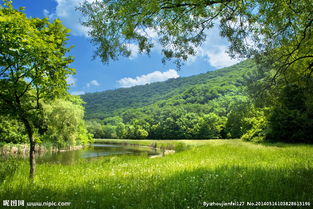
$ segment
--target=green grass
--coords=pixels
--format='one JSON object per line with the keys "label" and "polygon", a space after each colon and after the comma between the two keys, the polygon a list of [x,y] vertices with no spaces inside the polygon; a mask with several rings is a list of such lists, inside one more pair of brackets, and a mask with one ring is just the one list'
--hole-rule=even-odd
{"label": "green grass", "polygon": [[[26,201],[72,201],[72,207],[61,207],[80,209],[97,208],[144,209],[203,208],[203,202],[252,201],[310,201],[313,205],[313,145],[302,145],[270,144],[266,145],[243,142],[236,140],[219,140],[165,141],[154,141],[161,144],[166,143],[173,144],[182,143],[190,145],[187,150],[163,157],[151,159],[143,156],[127,156],[99,158],[91,161],[81,161],[77,164],[68,166],[52,164],[42,164],[37,166],[37,175],[33,183],[27,180],[28,165],[23,162],[13,176],[6,179],[0,186],[0,199],[21,199]],[[148,145],[151,141],[141,140],[135,141],[130,142]],[[226,207],[230,208],[240,208],[238,207]]]}

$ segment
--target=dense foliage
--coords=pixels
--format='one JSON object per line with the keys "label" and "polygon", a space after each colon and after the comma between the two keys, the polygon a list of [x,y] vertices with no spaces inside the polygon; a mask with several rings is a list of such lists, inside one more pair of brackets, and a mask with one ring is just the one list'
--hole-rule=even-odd
{"label": "dense foliage", "polygon": [[[82,105],[83,101],[77,96],[69,96],[53,100],[48,103],[43,103],[42,105],[43,117],[36,136],[37,143],[46,143],[51,144],[57,147],[62,148],[69,146],[89,143],[92,137],[87,131],[84,119],[84,109]],[[22,144],[28,142],[27,133],[23,124],[18,120],[12,117],[5,115],[0,115],[0,143],[7,143]]]}
{"label": "dense foliage", "polygon": [[[5,1],[0,7],[0,113],[0,142],[6,142],[21,143],[25,142],[25,134],[27,134],[28,141],[30,145],[30,177],[34,177],[35,169],[35,144],[46,138],[52,139],[55,132],[63,136],[59,139],[54,138],[59,145],[61,141],[69,141],[72,145],[75,141],[74,137],[80,135],[80,141],[85,141],[89,137],[82,123],[83,113],[82,107],[67,95],[67,89],[68,85],[66,79],[69,75],[74,74],[75,70],[68,67],[73,60],[72,57],[66,55],[71,48],[66,46],[67,37],[69,30],[64,27],[58,19],[51,22],[47,19],[29,18],[23,13],[22,8],[20,10],[14,9],[10,1]],[[62,119],[69,120],[67,124],[62,123]],[[70,100],[66,102],[61,102],[61,100]],[[49,137],[42,137],[47,134]]]}
{"label": "dense foliage", "polygon": [[25,128],[22,123],[18,120],[8,116],[4,115],[0,115],[0,143],[27,143],[28,137],[27,139],[27,134]]}
{"label": "dense foliage", "polygon": [[46,129],[44,133],[41,137],[43,141],[47,141],[53,143],[59,147],[63,147],[69,145],[85,144],[89,143],[91,137],[88,133],[86,129],[85,122],[83,119],[84,115],[84,109],[82,105],[82,101],[79,97],[75,96],[69,96],[64,99],[57,99],[53,101],[48,104],[44,104],[44,125]]}
{"label": "dense foliage", "polygon": [[[147,85],[129,88],[83,95],[82,97],[86,103],[86,116],[89,120],[87,123],[88,130],[97,138],[122,138],[189,139],[196,138],[200,139],[213,138],[239,138],[255,125],[246,118],[258,117],[253,113],[258,111],[251,103],[244,90],[248,78],[253,75],[256,68],[255,64],[252,60],[248,60],[234,66],[195,76],[175,79],[164,82],[154,83]],[[128,97],[124,94],[127,93]]]}

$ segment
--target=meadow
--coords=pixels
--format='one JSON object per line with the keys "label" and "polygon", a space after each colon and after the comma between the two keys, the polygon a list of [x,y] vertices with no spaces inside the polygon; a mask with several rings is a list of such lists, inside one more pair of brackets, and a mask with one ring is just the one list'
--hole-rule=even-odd
{"label": "meadow", "polygon": [[[238,140],[181,140],[162,141],[156,140],[123,140],[118,143],[126,142],[145,145],[155,143],[159,146],[181,147],[183,143],[184,149],[177,149],[177,153],[157,158],[149,158],[145,156],[116,156],[97,158],[90,161],[82,160],[73,165],[43,164],[38,164],[36,178],[32,181],[28,180],[28,162],[18,162],[18,167],[16,171],[12,171],[12,175],[3,179],[0,185],[0,200],[25,200],[25,202],[41,202],[50,201],[71,202],[71,206],[59,208],[91,209],[95,208],[130,209],[167,209],[182,208],[186,209],[203,208],[222,208],[217,206],[204,206],[204,202],[275,202],[313,202],[313,145],[293,145],[281,143],[269,144],[257,144],[245,142]],[[239,208],[238,206],[229,206],[225,208]],[[252,208],[272,208],[266,206]],[[242,208],[251,208],[250,206],[243,206]],[[287,208],[283,206],[275,208]]]}

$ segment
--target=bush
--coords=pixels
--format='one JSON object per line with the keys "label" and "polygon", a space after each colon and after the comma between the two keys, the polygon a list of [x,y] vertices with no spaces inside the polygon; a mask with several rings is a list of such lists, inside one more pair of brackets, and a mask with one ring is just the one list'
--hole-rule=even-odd
{"label": "bush", "polygon": [[188,149],[188,145],[187,145],[183,143],[179,143],[175,144],[174,150],[177,152],[181,152],[187,150]]}
{"label": "bush", "polygon": [[0,115],[0,142],[7,143],[24,143],[28,142],[28,140],[24,126],[24,125],[15,119],[11,118],[8,116]]}

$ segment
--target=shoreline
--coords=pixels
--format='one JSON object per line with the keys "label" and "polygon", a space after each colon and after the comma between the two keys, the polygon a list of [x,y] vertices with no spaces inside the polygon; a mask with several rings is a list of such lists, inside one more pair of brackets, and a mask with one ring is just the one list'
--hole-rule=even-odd
{"label": "shoreline", "polygon": [[[0,157],[16,156],[21,157],[28,157],[30,148],[29,149],[29,144],[6,144],[0,147]],[[49,152],[64,152],[68,151],[79,150],[85,147],[86,146],[81,145],[77,145],[67,146],[60,149],[58,147],[54,146],[49,146],[36,144],[35,148],[35,152],[40,155]]]}
{"label": "shoreline", "polygon": [[[152,143],[148,145],[146,144],[137,143],[131,142],[126,142],[128,141],[123,139],[122,141],[115,140],[110,141],[112,140],[103,141],[95,139],[94,143],[105,144],[113,144],[125,146],[135,146],[147,148],[154,149],[159,151],[159,154],[150,156],[149,158],[154,158],[163,157],[167,155],[173,154],[177,153],[176,152],[173,146],[164,146],[166,147],[161,146],[161,147],[156,144],[158,143]],[[137,141],[140,142],[140,141],[141,140]]]}

